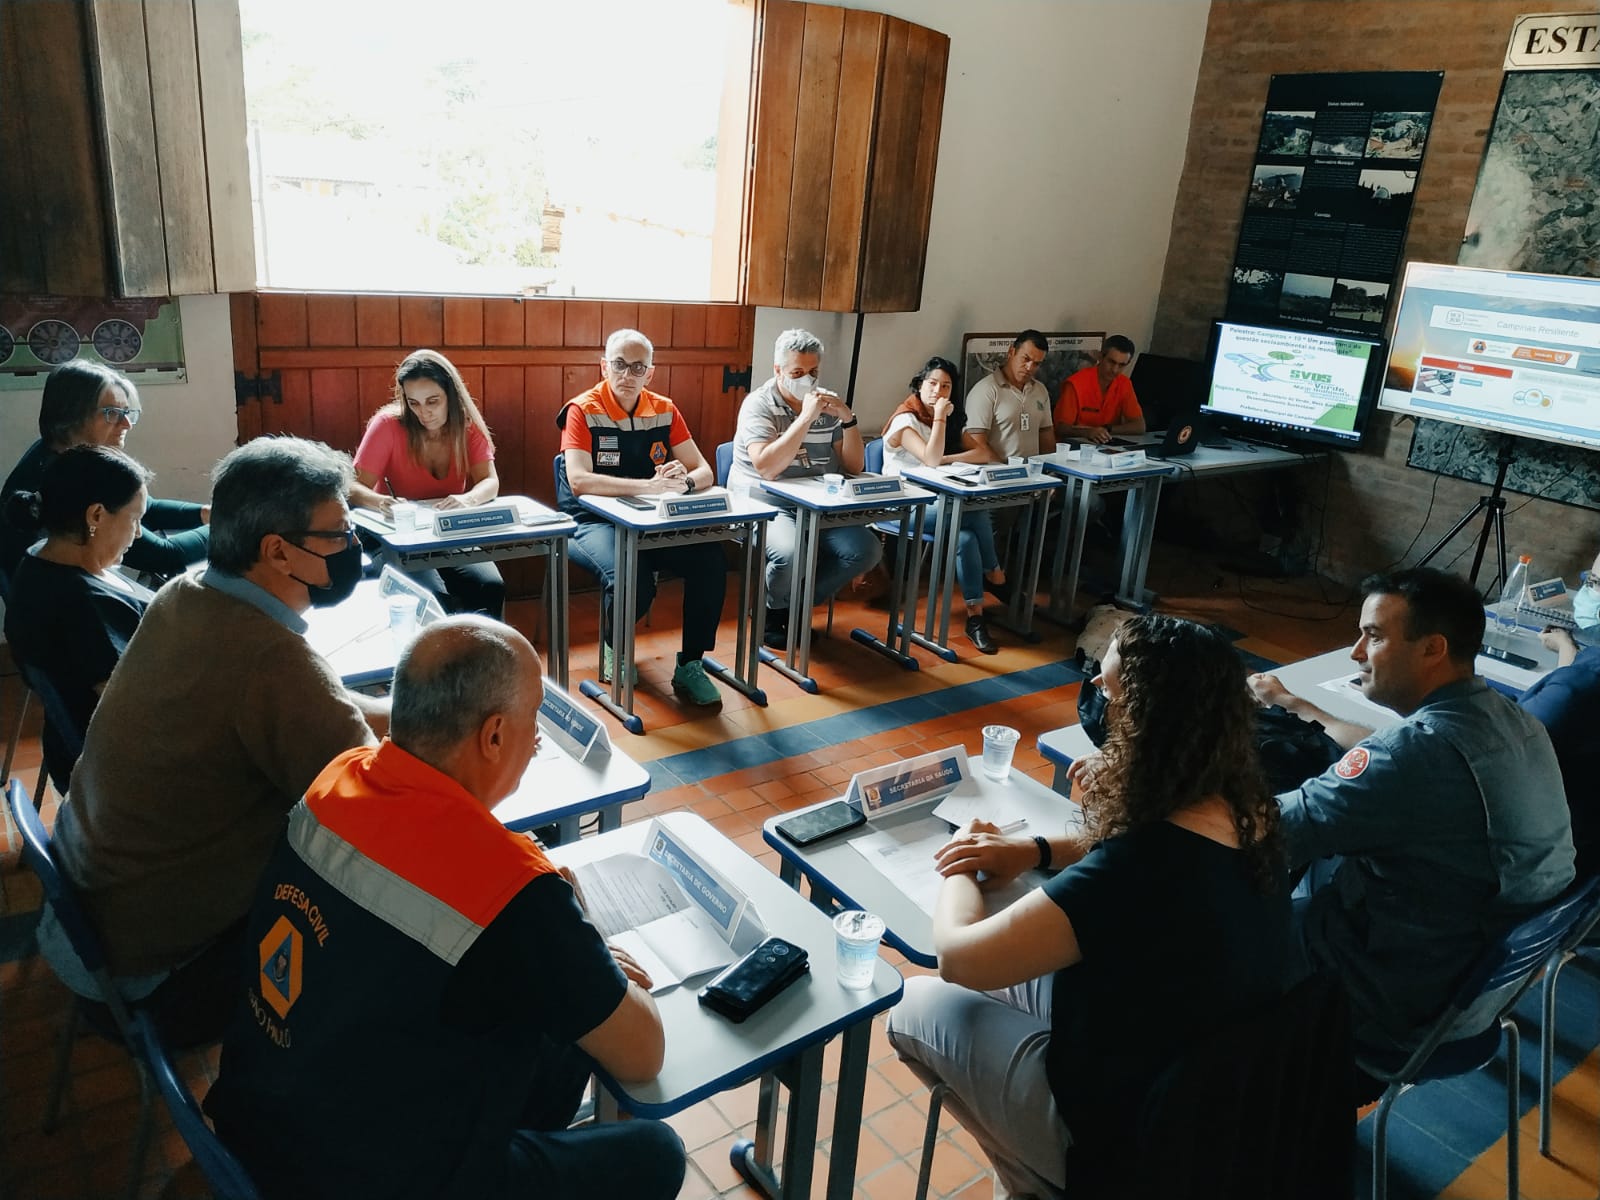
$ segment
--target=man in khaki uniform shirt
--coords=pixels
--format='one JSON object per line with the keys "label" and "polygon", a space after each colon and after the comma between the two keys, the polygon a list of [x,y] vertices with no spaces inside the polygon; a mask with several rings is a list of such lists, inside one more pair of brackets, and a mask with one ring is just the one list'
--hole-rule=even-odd
{"label": "man in khaki uniform shirt", "polygon": [[1003,463],[1010,457],[1053,453],[1056,445],[1048,390],[1034,378],[1049,348],[1045,335],[1030,328],[1020,333],[1009,348],[1004,365],[977,383],[966,397],[966,424],[962,439],[968,449],[987,451],[990,461]]}

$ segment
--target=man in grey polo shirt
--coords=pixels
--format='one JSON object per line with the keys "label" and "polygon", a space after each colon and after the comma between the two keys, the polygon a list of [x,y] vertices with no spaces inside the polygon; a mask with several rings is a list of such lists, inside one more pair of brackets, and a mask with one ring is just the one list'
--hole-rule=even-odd
{"label": "man in grey polo shirt", "polygon": [[1290,866],[1342,855],[1331,880],[1295,905],[1303,972],[1322,970],[1339,977],[1351,1002],[1357,1046],[1381,1056],[1403,1057],[1445,1005],[1488,942],[1557,896],[1574,879],[1574,849],[1560,771],[1549,737],[1538,721],[1474,674],[1474,663],[1485,623],[1480,597],[1464,580],[1423,567],[1366,579],[1359,637],[1352,651],[1364,697],[1405,718],[1376,732],[1336,718],[1288,691],[1271,674],[1250,677],[1257,698],[1321,723],[1347,751],[1333,767],[1279,798]]}
{"label": "man in grey polo shirt", "polygon": [[[863,470],[864,450],[857,418],[836,394],[816,384],[824,347],[816,336],[800,328],[781,332],[775,343],[773,377],[751,392],[742,403],[738,417],[728,487],[740,493],[758,492],[761,481],[819,476],[825,473],[856,474]],[[823,529],[819,543],[813,596],[820,601],[834,595],[846,582],[870,570],[881,559],[882,547],[873,531],[860,525]],[[775,649],[786,646],[789,615],[787,605],[797,549],[797,527],[792,513],[784,513],[770,523],[767,539],[767,608],[764,641]]]}
{"label": "man in grey polo shirt", "polygon": [[1049,392],[1035,377],[1049,348],[1046,336],[1031,328],[1019,334],[1007,352],[1005,363],[973,386],[966,399],[966,425],[962,437],[968,449],[986,451],[990,461],[1003,463],[1010,457],[1053,453],[1056,445]]}
{"label": "man in grey polo shirt", "polygon": [[[285,824],[286,814],[332,757],[387,731],[387,703],[352,694],[304,637],[304,610],[348,596],[362,571],[345,499],[352,477],[349,458],[321,444],[294,438],[260,438],[229,453],[215,469],[208,567],[172,579],[157,595],[109,681],[87,731],[84,751],[55,827],[55,852],[104,944],[111,972],[126,997],[145,1000],[174,1044],[218,1038],[247,971],[243,930],[256,882]],[[92,998],[96,990],[47,909],[38,933],[41,951],[68,987]]]}

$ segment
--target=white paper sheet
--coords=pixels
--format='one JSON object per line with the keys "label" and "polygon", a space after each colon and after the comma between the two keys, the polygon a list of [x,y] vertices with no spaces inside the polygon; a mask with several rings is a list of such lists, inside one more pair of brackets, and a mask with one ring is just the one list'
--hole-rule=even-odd
{"label": "white paper sheet", "polygon": [[1017,804],[1005,799],[996,800],[981,794],[968,794],[954,793],[944,798],[931,812],[961,830],[976,818],[995,824],[1004,833],[1016,832],[1027,825],[1027,819]]}
{"label": "white paper sheet", "polygon": [[1319,684],[1321,688],[1338,695],[1346,701],[1353,702],[1385,722],[1392,722],[1395,718],[1395,714],[1392,710],[1374,703],[1365,697],[1358,686],[1353,681],[1358,677],[1353,669]]}
{"label": "white paper sheet", "polygon": [[574,868],[589,918],[602,935],[608,938],[688,908],[691,903],[668,870],[656,862],[637,854],[621,854]]}
{"label": "white paper sheet", "polygon": [[849,844],[925,913],[932,914],[942,878],[934,867],[934,855],[952,837],[949,825],[940,817],[930,816],[852,838]]}
{"label": "white paper sheet", "polygon": [[669,870],[659,863],[637,854],[621,854],[574,869],[590,920],[606,939],[631,954],[652,980],[652,994],[734,962],[736,956],[709,915],[687,898]]}

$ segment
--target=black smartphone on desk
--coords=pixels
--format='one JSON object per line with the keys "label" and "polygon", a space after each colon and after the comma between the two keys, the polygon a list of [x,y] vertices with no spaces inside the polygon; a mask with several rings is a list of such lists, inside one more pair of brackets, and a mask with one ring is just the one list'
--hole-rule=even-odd
{"label": "black smartphone on desk", "polygon": [[807,950],[775,935],[768,938],[738,961],[713,978],[698,994],[699,1003],[737,1023],[742,1022],[809,970]]}
{"label": "black smartphone on desk", "polygon": [[777,822],[775,829],[787,840],[798,847],[804,847],[864,824],[866,818],[860,810],[846,801],[837,801]]}
{"label": "black smartphone on desk", "polygon": [[627,507],[642,511],[655,511],[657,507],[655,503],[644,500],[636,496],[627,495],[614,498]]}

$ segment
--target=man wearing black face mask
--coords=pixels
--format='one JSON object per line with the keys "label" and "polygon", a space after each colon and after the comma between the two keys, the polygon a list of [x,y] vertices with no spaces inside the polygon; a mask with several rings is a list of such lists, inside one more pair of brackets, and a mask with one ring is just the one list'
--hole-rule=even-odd
{"label": "man wearing black face mask", "polygon": [[[301,612],[346,598],[360,576],[360,550],[351,533],[345,497],[352,477],[349,459],[321,444],[294,438],[262,438],[231,452],[215,468],[209,563],[161,588],[103,693],[55,830],[56,853],[102,937],[112,973],[127,999],[149,1003],[172,1043],[183,1044],[218,1038],[250,964],[243,943],[243,924],[257,880],[294,804],[330,759],[387,731],[387,704],[347,692],[330,666],[306,643]],[[66,985],[85,997],[97,993],[47,907],[39,927],[40,950]]]}

